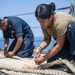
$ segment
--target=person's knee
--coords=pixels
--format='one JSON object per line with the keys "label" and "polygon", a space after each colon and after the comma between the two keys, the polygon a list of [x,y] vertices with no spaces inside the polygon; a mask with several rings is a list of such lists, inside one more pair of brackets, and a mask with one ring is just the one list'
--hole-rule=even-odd
{"label": "person's knee", "polygon": [[26,57],[31,57],[33,53],[34,48],[31,49],[27,51],[19,51],[16,55],[23,58]]}
{"label": "person's knee", "polygon": [[34,52],[29,51],[31,52],[27,52],[20,54],[22,53],[18,53],[17,56],[24,58],[25,57],[31,57],[33,53]]}

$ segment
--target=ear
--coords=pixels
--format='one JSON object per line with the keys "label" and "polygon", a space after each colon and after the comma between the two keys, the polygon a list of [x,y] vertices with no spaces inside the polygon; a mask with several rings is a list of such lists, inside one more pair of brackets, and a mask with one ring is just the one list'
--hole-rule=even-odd
{"label": "ear", "polygon": [[53,15],[51,15],[49,19],[51,22],[53,18]]}
{"label": "ear", "polygon": [[51,21],[53,19],[53,15],[51,15],[50,17]]}

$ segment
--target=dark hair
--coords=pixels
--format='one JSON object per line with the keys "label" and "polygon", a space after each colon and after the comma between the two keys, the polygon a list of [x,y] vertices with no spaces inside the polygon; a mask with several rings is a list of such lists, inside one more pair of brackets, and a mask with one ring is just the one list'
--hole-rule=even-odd
{"label": "dark hair", "polygon": [[48,4],[42,4],[38,5],[35,11],[35,16],[41,18],[41,19],[45,19],[50,18],[51,15],[53,15],[53,10],[54,12],[56,8],[55,7],[55,3],[51,2],[48,6]]}
{"label": "dark hair", "polygon": [[2,19],[0,19],[0,27],[2,27],[3,26]]}

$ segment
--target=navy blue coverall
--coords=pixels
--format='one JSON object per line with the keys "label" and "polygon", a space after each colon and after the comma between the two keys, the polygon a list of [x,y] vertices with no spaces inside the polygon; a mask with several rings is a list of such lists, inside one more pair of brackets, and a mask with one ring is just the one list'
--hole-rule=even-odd
{"label": "navy blue coverall", "polygon": [[30,57],[32,55],[34,46],[34,36],[32,31],[30,27],[25,21],[18,17],[12,17],[10,16],[5,18],[9,19],[8,20],[8,25],[7,29],[3,31],[3,34],[5,39],[9,38],[14,39],[10,46],[9,47],[8,51],[12,51],[14,48],[16,44],[17,38],[17,37],[22,36],[23,38],[23,42],[21,46],[17,52],[14,54],[21,57]]}

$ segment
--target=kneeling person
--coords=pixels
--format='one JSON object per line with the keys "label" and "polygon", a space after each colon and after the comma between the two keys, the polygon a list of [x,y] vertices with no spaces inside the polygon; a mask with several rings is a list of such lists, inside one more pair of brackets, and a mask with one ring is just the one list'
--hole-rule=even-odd
{"label": "kneeling person", "polygon": [[[10,16],[8,17],[3,18],[5,19],[0,19],[0,30],[4,31],[3,32],[4,42],[4,55],[8,57],[13,57],[11,56],[16,55],[20,57],[30,57],[32,55],[34,46],[34,36],[32,31],[30,27],[25,21],[18,17],[14,17]],[[14,39],[10,46],[9,45],[9,49],[7,50],[9,42],[9,38]]]}

